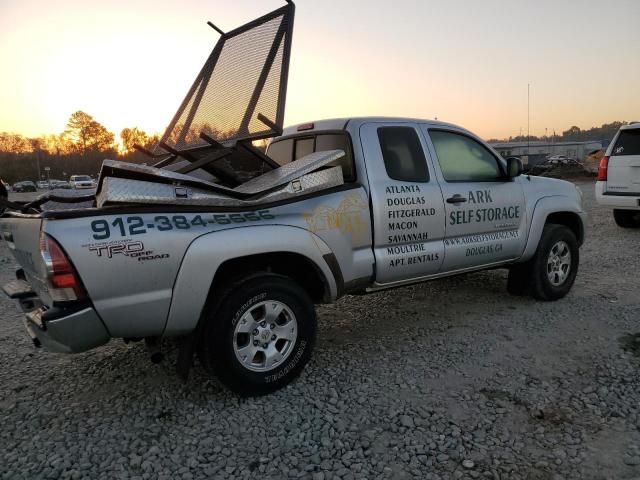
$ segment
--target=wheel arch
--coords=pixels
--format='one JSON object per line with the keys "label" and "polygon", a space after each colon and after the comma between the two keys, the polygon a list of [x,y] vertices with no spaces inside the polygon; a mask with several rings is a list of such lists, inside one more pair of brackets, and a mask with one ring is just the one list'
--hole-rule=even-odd
{"label": "wheel arch", "polygon": [[315,303],[330,302],[331,288],[321,269],[311,259],[297,252],[279,251],[265,252],[248,256],[231,258],[221,264],[213,279],[210,289],[210,293],[215,291],[222,287],[230,281],[262,272],[279,274],[292,279],[301,286]]}
{"label": "wheel arch", "polygon": [[564,225],[571,229],[576,236],[579,247],[584,243],[586,214],[582,209],[580,203],[570,197],[560,196],[551,196],[542,198],[537,202],[531,217],[531,224],[527,241],[523,254],[520,261],[525,261],[531,258],[535,253],[545,225],[552,223]]}
{"label": "wheel arch", "polygon": [[566,226],[573,232],[576,238],[580,247],[584,242],[584,238],[585,234],[584,229],[584,225],[581,218],[577,213],[569,211],[563,211],[559,212],[553,212],[546,216],[545,224],[557,224]]}
{"label": "wheel arch", "polygon": [[[188,334],[196,329],[205,308],[211,304],[214,292],[228,282],[253,273],[270,272],[291,277],[305,289],[315,303],[331,302],[337,297],[340,283],[328,259],[333,255],[329,248],[319,237],[301,228],[285,226],[256,226],[231,229],[208,234],[195,240],[187,250],[174,285],[172,299],[164,333],[165,337]],[[233,251],[232,255],[224,254]]]}

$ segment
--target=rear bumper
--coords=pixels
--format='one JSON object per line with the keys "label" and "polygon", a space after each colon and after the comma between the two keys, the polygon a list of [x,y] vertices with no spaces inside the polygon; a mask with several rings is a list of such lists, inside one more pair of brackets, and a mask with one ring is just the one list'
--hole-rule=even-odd
{"label": "rear bumper", "polygon": [[76,306],[63,308],[54,307],[50,308],[45,307],[26,282],[19,279],[4,286],[3,290],[10,297],[18,300],[24,313],[23,323],[29,335],[37,347],[42,346],[51,351],[61,353],[80,353],[104,344],[110,340],[110,336],[102,321],[89,303]]}
{"label": "rear bumper", "polygon": [[598,181],[595,188],[596,198],[597,203],[600,205],[618,209],[640,210],[640,195],[636,194],[630,194],[610,192],[605,192],[606,182]]}
{"label": "rear bumper", "polygon": [[24,324],[29,335],[36,345],[41,345],[49,351],[61,353],[81,353],[106,343],[111,339],[100,318],[92,307],[88,307],[65,316],[51,320],[46,320],[47,314],[52,310],[44,310],[42,307],[25,313]]}

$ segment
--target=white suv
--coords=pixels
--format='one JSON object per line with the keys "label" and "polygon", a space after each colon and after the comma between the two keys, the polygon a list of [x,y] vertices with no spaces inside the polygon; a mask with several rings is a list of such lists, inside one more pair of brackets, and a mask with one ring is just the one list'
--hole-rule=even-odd
{"label": "white suv", "polygon": [[614,211],[614,219],[619,226],[625,228],[640,228],[640,121],[628,125],[622,126],[617,133],[600,163],[596,186],[596,199],[599,204],[604,206],[613,207]]}
{"label": "white suv", "polygon": [[70,178],[70,184],[73,189],[94,188],[95,186],[92,178],[86,175],[72,175]]}

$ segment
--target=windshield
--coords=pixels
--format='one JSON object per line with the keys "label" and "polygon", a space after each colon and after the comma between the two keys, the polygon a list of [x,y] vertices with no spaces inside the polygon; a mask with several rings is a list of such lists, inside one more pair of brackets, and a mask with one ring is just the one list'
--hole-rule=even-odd
{"label": "windshield", "polygon": [[88,176],[78,175],[80,176],[75,176],[73,177],[73,181],[92,181],[90,177]]}

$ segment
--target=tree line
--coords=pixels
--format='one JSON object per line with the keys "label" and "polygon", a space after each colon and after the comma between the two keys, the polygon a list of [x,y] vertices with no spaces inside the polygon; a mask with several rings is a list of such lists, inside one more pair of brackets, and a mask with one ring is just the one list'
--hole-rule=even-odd
{"label": "tree line", "polygon": [[[62,133],[33,138],[11,133],[0,133],[0,178],[10,183],[22,180],[41,180],[47,178],[47,166],[49,178],[63,180],[74,174],[97,176],[105,158],[115,159],[135,163],[147,163],[149,158],[134,148],[137,143],[150,151],[159,141],[158,135],[150,135],[138,128],[125,128],[119,133],[120,144],[118,145],[114,134],[88,114],[82,111],[77,111],[71,115],[65,129]],[[558,135],[528,137],[521,135],[504,139],[492,139],[488,142],[515,141],[544,141],[551,142],[595,140],[610,141],[621,126],[628,123],[623,121],[618,121],[584,130],[575,125]],[[209,127],[204,125],[201,130],[211,133],[215,131]],[[223,138],[223,133],[216,132],[216,138]]]}
{"label": "tree line", "polygon": [[74,174],[97,175],[105,158],[116,159],[134,163],[148,162],[149,158],[135,149],[133,145],[137,144],[151,150],[159,140],[158,135],[150,135],[138,128],[125,128],[119,133],[120,145],[116,144],[116,136],[90,115],[82,111],[77,111],[71,115],[65,129],[62,133],[33,138],[28,138],[18,134],[0,132],[0,177],[10,183],[22,180],[36,181],[48,178],[63,180]]}
{"label": "tree line", "polygon": [[558,135],[554,132],[550,135],[538,136],[532,136],[520,135],[506,139],[490,139],[489,142],[524,142],[528,141],[561,142],[567,142],[588,141],[592,140],[597,141],[610,142],[620,127],[629,123],[625,121],[615,121],[598,127],[594,127],[584,130],[577,126],[573,126]]}

